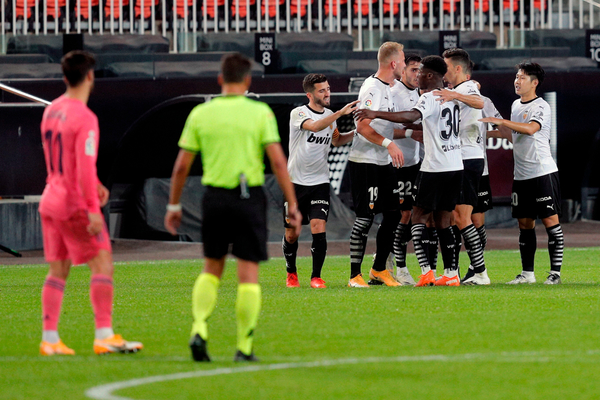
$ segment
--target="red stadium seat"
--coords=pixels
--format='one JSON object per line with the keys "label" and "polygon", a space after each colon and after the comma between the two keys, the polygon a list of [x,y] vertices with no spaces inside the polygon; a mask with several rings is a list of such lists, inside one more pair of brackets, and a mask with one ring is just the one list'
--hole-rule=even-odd
{"label": "red stadium seat", "polygon": [[[236,17],[236,5],[239,1],[239,18],[245,18],[247,14],[248,10],[248,4],[251,9],[256,6],[256,0],[233,0],[231,3],[231,13],[232,17]],[[270,0],[269,3],[269,8],[271,8],[271,3],[273,3],[273,10],[275,9],[275,5],[278,0]],[[264,10],[264,4],[263,7]]]}
{"label": "red stadium seat", "polygon": [[[143,0],[144,2],[143,6],[144,10],[144,18],[146,19],[150,18],[152,14],[151,10],[152,4],[152,0]],[[134,0],[136,1],[135,6],[135,18],[140,18],[142,5],[141,4],[141,0]],[[159,3],[159,0],[154,0],[155,10],[156,13],[156,7]]]}
{"label": "red stadium seat", "polygon": [[[331,5],[332,11],[334,16],[337,16],[337,1],[339,0],[331,0]],[[330,12],[330,1],[328,0],[323,0],[324,2],[325,15],[328,16]],[[340,3],[340,9],[344,8],[342,7],[347,7],[348,0],[341,0]]]}
{"label": "red stadium seat", "polygon": [[60,13],[60,8],[65,7],[66,5],[66,0],[58,0],[58,10],[56,9],[54,0],[48,0],[47,3],[47,15],[55,19],[61,16],[59,13]]}
{"label": "red stadium seat", "polygon": [[[77,0],[75,4],[75,14],[77,17],[79,10],[79,3],[81,7],[81,18],[86,19],[88,19],[90,14],[89,9],[89,5],[88,0]],[[98,6],[99,2],[99,0],[91,0],[91,4],[93,6],[91,7]]]}
{"label": "red stadium seat", "polygon": [[[19,18],[23,18],[24,14],[25,3],[24,0],[16,0],[16,17]],[[27,3],[27,18],[31,18],[32,14],[32,8],[35,7],[36,1],[37,0],[28,0]]]}
{"label": "red stadium seat", "polygon": [[[106,18],[109,19],[111,18],[111,3],[113,4],[114,16],[113,14],[114,19],[119,19],[120,16],[122,11],[119,7],[119,0],[103,0],[104,3],[105,1],[105,8],[104,6]],[[128,6],[129,4],[129,0],[121,0],[121,3],[123,7]]]}
{"label": "red stadium seat", "polygon": [[[300,16],[303,17],[306,15],[307,11],[307,7],[309,3],[309,0],[291,0],[290,5],[290,10],[291,16],[297,16],[298,14],[298,5],[300,5]],[[311,6],[314,0],[310,0]]]}

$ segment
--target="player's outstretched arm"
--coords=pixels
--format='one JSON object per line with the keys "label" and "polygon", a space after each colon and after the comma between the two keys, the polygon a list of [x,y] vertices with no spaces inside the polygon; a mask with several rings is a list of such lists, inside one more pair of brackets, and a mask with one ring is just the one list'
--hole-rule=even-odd
{"label": "player's outstretched arm", "polygon": [[271,168],[277,179],[278,183],[282,190],[285,198],[288,203],[288,216],[290,220],[289,224],[294,229],[295,235],[299,235],[301,227],[302,217],[298,209],[294,186],[291,181],[287,169],[287,160],[280,143],[271,143],[265,146],[265,150],[271,164]]}
{"label": "player's outstretched arm", "polygon": [[488,130],[486,133],[486,138],[495,138],[506,139],[511,142],[512,142],[512,131],[506,127],[504,126],[497,126],[497,129],[492,130]]}
{"label": "player's outstretched arm", "polygon": [[173,235],[176,235],[182,219],[182,212],[180,203],[180,199],[184,185],[196,155],[197,154],[181,149],[176,160],[171,177],[171,183],[169,201],[164,223],[167,231]]}
{"label": "player's outstretched arm", "polygon": [[302,124],[302,128],[314,132],[318,132],[324,129],[330,125],[342,116],[352,113],[356,108],[357,103],[358,105],[359,99],[348,104],[341,109],[334,113],[324,118],[315,121],[311,119],[307,120]]}
{"label": "player's outstretched arm", "polygon": [[389,139],[385,138],[374,130],[370,125],[370,119],[362,119],[357,122],[357,133],[361,135],[370,142],[379,146],[386,147],[392,159],[392,163],[394,167],[399,168],[404,165],[404,157],[402,151]]}
{"label": "player's outstretched arm", "polygon": [[355,130],[352,130],[348,132],[342,133],[338,133],[340,132],[336,129],[334,132],[333,136],[332,141],[333,146],[338,147],[345,145],[351,142],[356,132]]}
{"label": "player's outstretched arm", "polygon": [[393,122],[402,123],[411,123],[422,117],[418,111],[412,110],[409,111],[395,112],[375,111],[366,109],[360,109],[353,112],[354,116],[358,121],[365,120],[370,120],[378,118],[386,120]]}
{"label": "player's outstretched arm", "polygon": [[455,100],[459,101],[464,103],[470,107],[477,109],[484,109],[484,101],[482,97],[477,94],[473,94],[467,95],[459,93],[453,90],[445,89],[433,90],[433,95],[437,97],[436,100],[440,101],[442,104],[448,101]]}
{"label": "player's outstretched arm", "polygon": [[541,124],[536,121],[532,121],[528,123],[523,123],[492,117],[487,117],[479,120],[481,122],[491,123],[500,127],[505,127],[511,130],[522,134],[533,135],[541,129]]}

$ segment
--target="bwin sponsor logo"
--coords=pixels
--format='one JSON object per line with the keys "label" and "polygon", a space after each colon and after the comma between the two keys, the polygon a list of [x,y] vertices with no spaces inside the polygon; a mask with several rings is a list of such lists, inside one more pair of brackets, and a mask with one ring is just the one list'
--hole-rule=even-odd
{"label": "bwin sponsor logo", "polygon": [[552,197],[548,196],[544,197],[538,198],[536,198],[536,202],[541,202],[545,201],[552,200]]}
{"label": "bwin sponsor logo", "polygon": [[329,145],[331,140],[331,138],[329,137],[317,137],[313,134],[315,133],[311,133],[308,138],[307,141],[310,143],[316,142],[314,143],[319,144]]}

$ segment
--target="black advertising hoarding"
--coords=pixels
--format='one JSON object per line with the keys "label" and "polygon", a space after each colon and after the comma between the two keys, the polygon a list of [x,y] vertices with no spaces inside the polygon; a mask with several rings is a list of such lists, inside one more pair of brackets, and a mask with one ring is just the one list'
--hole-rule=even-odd
{"label": "black advertising hoarding", "polygon": [[460,47],[460,30],[440,30],[439,33],[439,51],[440,57],[445,50],[452,48]]}
{"label": "black advertising hoarding", "polygon": [[276,44],[276,38],[275,33],[255,33],[255,61],[264,66],[266,74],[276,73],[278,68]]}
{"label": "black advertising hoarding", "polygon": [[590,57],[598,63],[598,67],[600,68],[600,29],[592,29],[586,31],[586,57]]}

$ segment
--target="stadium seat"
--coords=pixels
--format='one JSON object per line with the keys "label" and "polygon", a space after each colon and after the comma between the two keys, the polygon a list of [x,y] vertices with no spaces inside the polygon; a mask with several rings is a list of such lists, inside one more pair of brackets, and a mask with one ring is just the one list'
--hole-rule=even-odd
{"label": "stadium seat", "polygon": [[[153,0],[143,0],[144,18],[145,19],[147,19],[151,17],[152,13],[152,2]],[[135,8],[134,6],[135,14],[135,18],[139,18],[142,13],[142,0],[135,0]],[[158,10],[159,0],[154,0],[155,11],[155,14]]]}
{"label": "stadium seat", "polygon": [[[325,16],[329,16],[330,10],[331,7],[333,15],[337,17],[337,8],[338,0],[323,0],[324,4]],[[344,15],[343,11],[341,11],[347,7],[348,0],[339,0],[341,14]]]}
{"label": "stadium seat", "polygon": [[28,64],[16,63],[14,64],[2,64],[0,71],[0,79],[37,79],[60,78],[63,76],[60,64],[54,63],[42,63]]}
{"label": "stadium seat", "polygon": [[[81,18],[87,20],[89,17],[90,12],[89,7],[89,1],[87,0],[77,0],[75,3],[75,15],[77,16],[79,12],[81,14]],[[99,4],[99,0],[91,0],[91,6],[96,7],[96,9]],[[79,6],[81,6],[81,8],[79,11]]]}
{"label": "stadium seat", "polygon": [[298,13],[299,13],[301,17],[302,17],[306,16],[309,2],[310,2],[311,6],[311,7],[315,7],[314,2],[314,0],[291,0],[290,3],[290,13],[292,17],[297,17]]}
{"label": "stadium seat", "polygon": [[[231,16],[234,17],[238,14],[240,18],[246,18],[248,11],[248,6],[250,9],[250,13],[256,6],[256,0],[233,0],[231,3]],[[276,0],[273,0],[268,3],[276,3]],[[264,8],[264,2],[263,4],[263,10]],[[238,8],[236,11],[236,6]],[[273,9],[275,8],[273,5]]]}
{"label": "stadium seat", "polygon": [[[119,0],[103,0],[106,19],[110,21],[111,17],[118,20],[123,10],[119,5]],[[128,8],[129,4],[129,0],[121,0],[121,4],[123,8]],[[113,12],[111,15],[111,6],[112,5]]]}
{"label": "stadium seat", "polygon": [[[62,14],[62,10],[66,5],[66,0],[58,0],[57,4],[55,2],[54,0],[48,0],[47,3],[47,15],[53,19],[61,18]],[[58,10],[56,6],[57,5],[58,5]]]}
{"label": "stadium seat", "polygon": [[[24,11],[25,7],[25,0],[16,0],[16,8],[15,6],[17,20],[18,19],[22,19],[25,13]],[[37,0],[28,0],[27,3],[27,17],[28,19],[32,17],[32,10],[35,6]]]}

